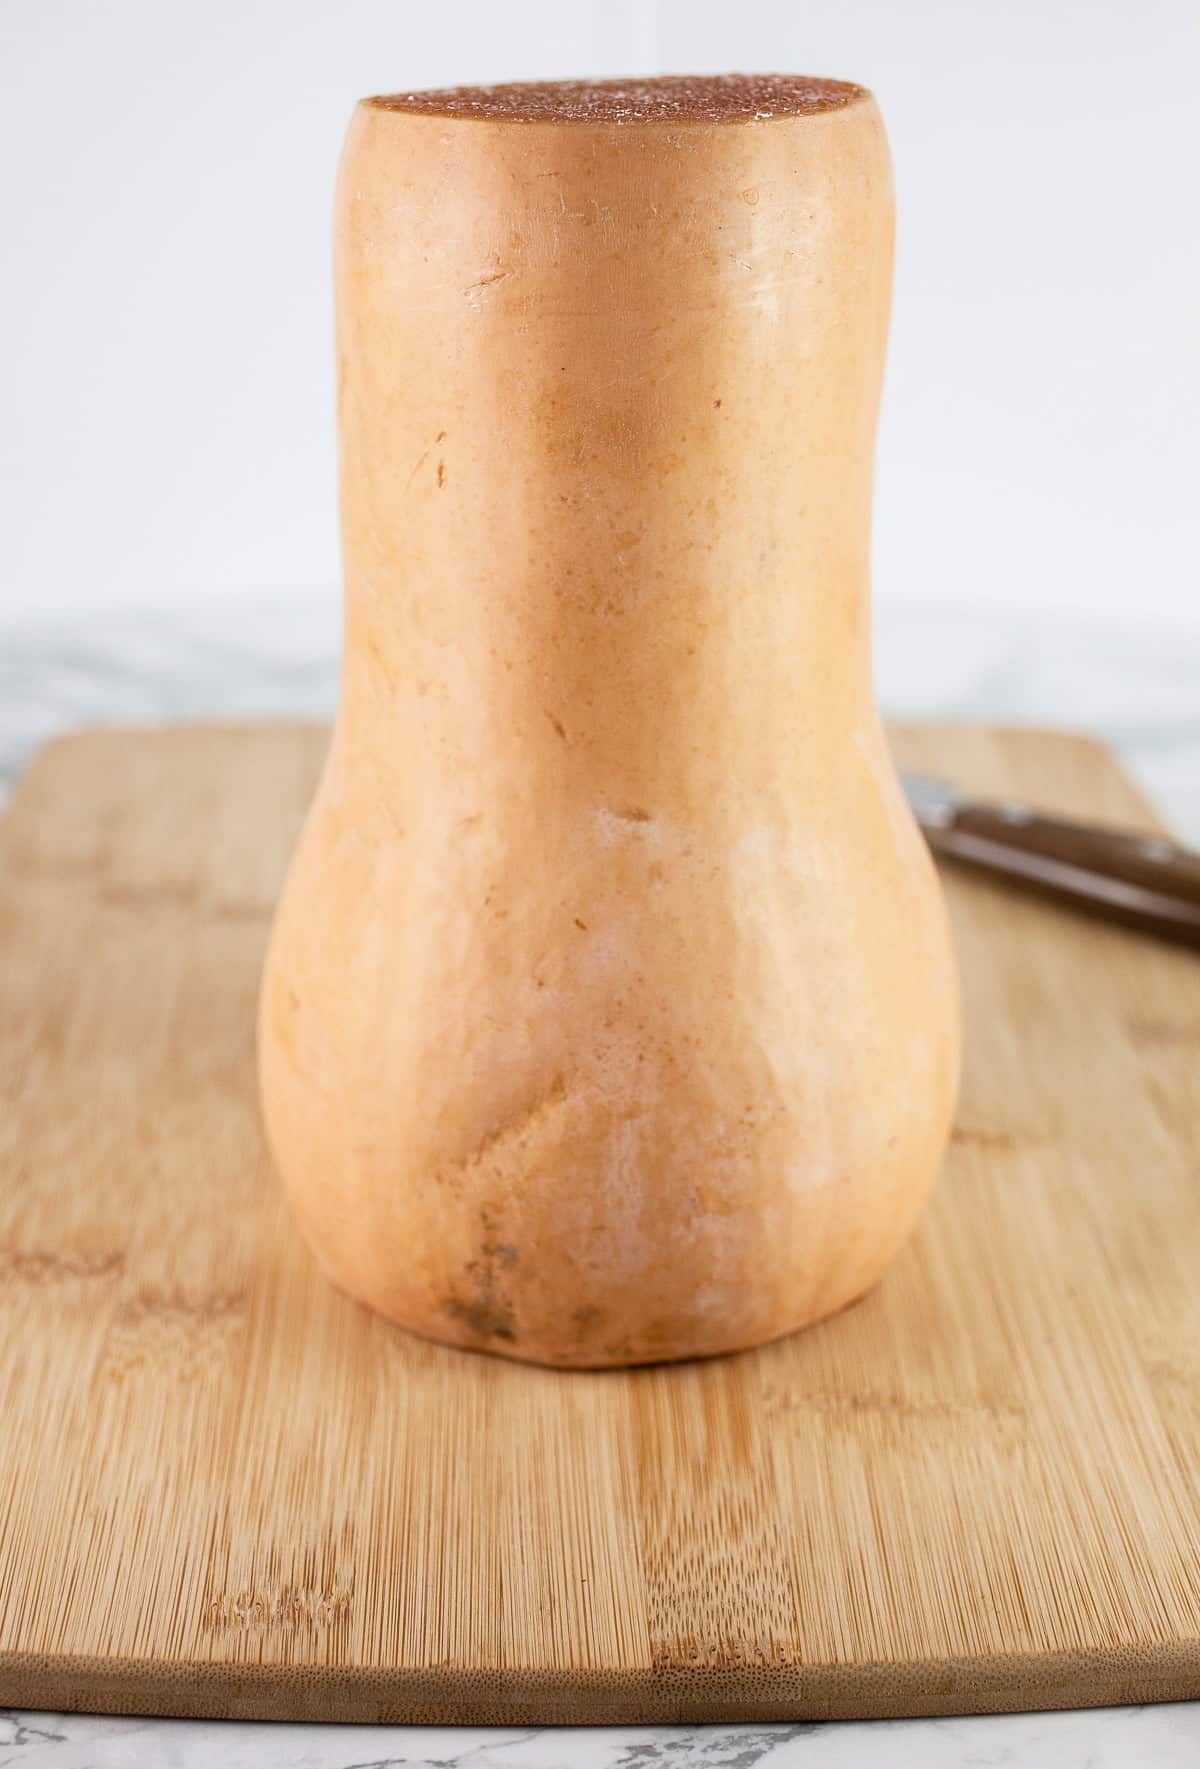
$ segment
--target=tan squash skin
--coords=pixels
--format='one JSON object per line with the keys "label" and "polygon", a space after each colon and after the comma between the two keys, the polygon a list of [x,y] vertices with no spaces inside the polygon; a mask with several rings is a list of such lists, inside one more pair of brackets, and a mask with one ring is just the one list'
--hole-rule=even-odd
{"label": "tan squash skin", "polygon": [[336,255],[346,638],[340,711],[329,760],[278,914],[264,980],[260,1032],[262,1100],[272,1148],[303,1230],[336,1283],[421,1335],[538,1362],[591,1367],[712,1354],[761,1343],[835,1311],[871,1287],[912,1229],[943,1155],[958,1074],[958,996],[940,889],[893,775],[873,701],[868,644],[868,553],[873,447],[889,305],[892,203],[887,145],[874,102],[858,89],[819,85],[810,107],[767,84],[692,81],[635,88],[648,115],[615,115],[628,96],[483,93],[452,116],[390,100],[357,107],[340,171]]}

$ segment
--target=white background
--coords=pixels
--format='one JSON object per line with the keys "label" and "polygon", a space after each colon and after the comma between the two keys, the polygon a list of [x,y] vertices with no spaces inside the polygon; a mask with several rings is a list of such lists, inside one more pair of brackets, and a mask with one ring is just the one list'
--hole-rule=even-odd
{"label": "white background", "polygon": [[0,0],[0,210],[3,391],[0,395],[0,607],[12,610],[170,600],[337,583],[328,248],[331,186],[342,133],[356,95],[424,85],[512,78],[737,69],[797,71],[857,78],[876,90],[892,139],[901,207],[895,320],[878,469],[876,595],[1199,624],[1200,251],[1198,244],[1200,6],[1178,0],[610,0],[594,7],[571,0],[208,0]]}

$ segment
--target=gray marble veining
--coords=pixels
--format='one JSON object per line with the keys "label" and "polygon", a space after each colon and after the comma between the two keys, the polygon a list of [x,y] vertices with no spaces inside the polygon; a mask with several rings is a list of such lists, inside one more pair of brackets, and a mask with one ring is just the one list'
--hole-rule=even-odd
{"label": "gray marble veining", "polygon": [[[1191,1769],[1200,1763],[1200,1702],[1068,1713],[862,1724],[532,1730],[271,1725],[0,1712],[0,1769],[322,1769],[854,1769],[877,1764],[893,1769],[1143,1769]],[[337,602],[333,594],[222,600],[188,609],[129,610],[73,621],[63,617],[0,622],[0,796],[40,741],[57,733],[94,724],[272,717],[330,717],[337,691]],[[884,709],[895,716],[1023,723],[1087,730],[1109,741],[1182,833],[1200,843],[1200,628],[1167,636],[1120,628],[959,615],[947,608],[884,608],[876,623],[877,672]]]}

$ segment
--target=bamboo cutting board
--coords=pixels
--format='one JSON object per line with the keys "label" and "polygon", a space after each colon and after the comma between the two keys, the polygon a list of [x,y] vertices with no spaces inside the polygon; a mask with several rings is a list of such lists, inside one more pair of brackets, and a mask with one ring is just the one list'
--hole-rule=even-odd
{"label": "bamboo cutting board", "polygon": [[[255,1107],[252,1040],[256,979],[270,912],[324,746],[314,728],[95,734],[50,746],[24,783],[4,826],[0,931],[0,1703],[172,1714],[502,1723],[788,1718],[958,1712],[1200,1696],[1200,960],[959,873],[948,880],[965,977],[969,1057],[959,1121],[944,1180],[915,1240],[876,1292],[838,1318],[766,1349],[697,1366],[557,1375],[419,1343],[331,1290],[294,1232],[264,1156]],[[1062,737],[945,729],[897,734],[903,760],[1057,808],[1146,823],[1147,811],[1101,749]]]}

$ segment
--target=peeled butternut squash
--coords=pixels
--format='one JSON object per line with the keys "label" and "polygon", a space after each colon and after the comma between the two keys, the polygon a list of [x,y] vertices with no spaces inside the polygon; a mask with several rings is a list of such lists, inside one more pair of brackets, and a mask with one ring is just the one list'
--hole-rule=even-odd
{"label": "peeled butternut squash", "polygon": [[841,82],[736,77],[461,91],[371,100],[357,107],[340,171],[336,235],[341,503],[347,593],[342,691],[329,759],[278,911],[262,988],[259,1068],[268,1136],[302,1229],[335,1282],[410,1329],[464,1346],[564,1366],[616,1365],[749,1348],[843,1307],[873,1284],[912,1229],[944,1151],[958,1071],[957,991],[943,901],[891,767],[873,699],[868,632],[868,558],[873,448],[889,306],[893,206],[885,135],[871,96]]}

